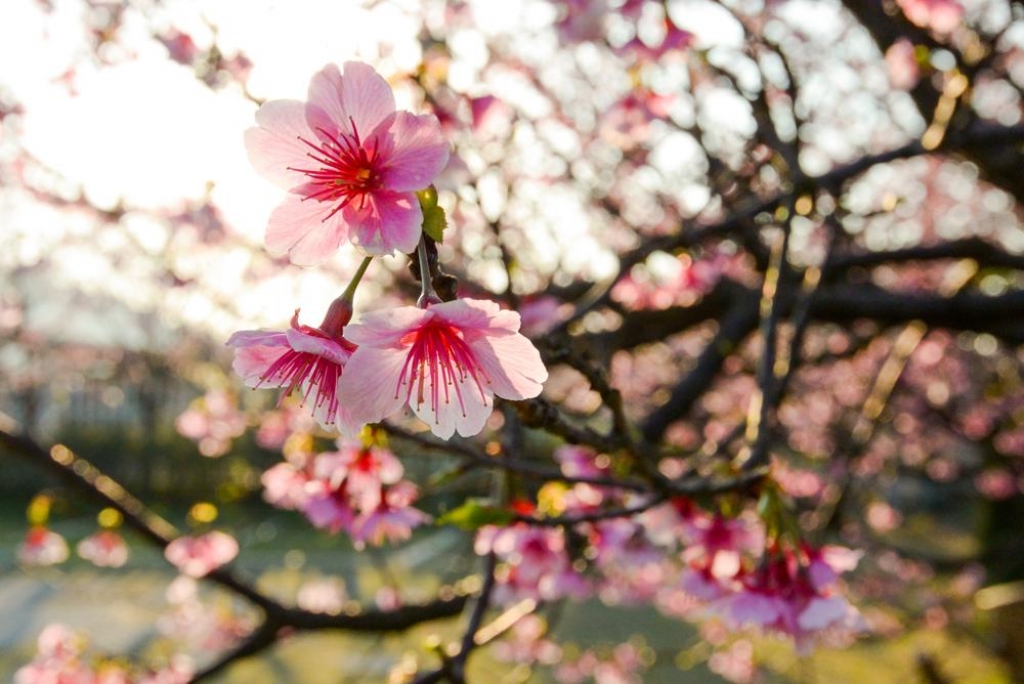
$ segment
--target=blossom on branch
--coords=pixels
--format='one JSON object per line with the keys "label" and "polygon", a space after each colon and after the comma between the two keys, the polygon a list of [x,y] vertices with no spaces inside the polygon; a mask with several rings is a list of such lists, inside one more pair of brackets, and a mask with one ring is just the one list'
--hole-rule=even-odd
{"label": "blossom on branch", "polygon": [[447,439],[457,431],[461,436],[473,436],[481,431],[492,410],[494,396],[515,400],[537,397],[548,374],[539,353],[529,340],[519,333],[520,319],[517,313],[500,309],[497,304],[486,300],[462,299],[421,308],[410,306],[369,313],[345,329],[347,337],[358,345],[340,385],[342,400],[358,423],[375,423],[394,413],[406,404],[427,424],[436,436]]}
{"label": "blossom on branch", "polygon": [[197,537],[184,536],[176,538],[167,545],[164,554],[167,560],[178,568],[180,572],[191,577],[202,577],[233,559],[239,552],[238,542],[230,535],[216,530]]}
{"label": "blossom on branch", "polygon": [[43,566],[59,564],[68,559],[69,549],[67,543],[62,536],[43,525],[34,525],[29,530],[17,550],[17,558],[20,564],[31,566]]}
{"label": "blossom on branch", "polygon": [[360,426],[353,423],[347,410],[338,402],[338,385],[344,368],[356,347],[339,333],[332,334],[321,329],[299,324],[297,309],[288,331],[238,331],[230,337],[226,344],[236,348],[233,368],[249,387],[282,387],[286,394],[300,388],[303,405],[312,398],[312,414],[319,424],[325,428],[336,427],[344,433],[356,433]]}
{"label": "blossom on branch", "polygon": [[370,255],[412,252],[419,238],[424,215],[414,192],[428,187],[448,162],[449,151],[436,116],[396,112],[393,93],[386,81],[367,64],[347,62],[342,75],[336,65],[327,65],[311,79],[307,101],[276,100],[265,103],[256,114],[257,126],[246,130],[245,141],[251,162],[260,174],[290,191],[283,203],[270,215],[265,246],[274,257],[287,255],[293,263],[310,266],[327,260],[344,241],[350,241]]}

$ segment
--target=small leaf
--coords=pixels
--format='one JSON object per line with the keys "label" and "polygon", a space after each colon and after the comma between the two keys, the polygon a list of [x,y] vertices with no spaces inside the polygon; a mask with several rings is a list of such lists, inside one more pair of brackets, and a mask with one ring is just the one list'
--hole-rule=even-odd
{"label": "small leaf", "polygon": [[447,225],[444,209],[437,204],[438,198],[436,190],[432,185],[425,189],[416,193],[423,215],[422,229],[426,235],[438,243],[443,242],[443,233]]}
{"label": "small leaf", "polygon": [[469,499],[460,506],[442,515],[436,519],[436,524],[447,524],[454,525],[464,530],[473,531],[490,524],[501,525],[506,525],[512,522],[515,518],[514,514],[510,511],[487,504],[483,499]]}
{"label": "small leaf", "polygon": [[443,208],[439,206],[432,207],[434,208],[424,210],[423,230],[426,235],[438,243],[443,242],[443,233],[447,225],[445,213]]}

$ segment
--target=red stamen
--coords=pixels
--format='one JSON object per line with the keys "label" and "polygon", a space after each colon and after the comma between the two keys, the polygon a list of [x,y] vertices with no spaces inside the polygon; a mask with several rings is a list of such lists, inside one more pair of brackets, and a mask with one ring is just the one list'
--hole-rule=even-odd
{"label": "red stamen", "polygon": [[[438,413],[441,403],[450,404],[452,400],[452,389],[463,416],[467,415],[462,383],[468,378],[472,379],[480,393],[481,400],[486,401],[487,395],[483,386],[489,382],[474,354],[458,329],[442,321],[432,319],[419,329],[410,334],[412,343],[408,355],[400,373],[395,397],[400,396],[402,385],[406,385],[407,399],[412,403],[413,384],[417,384],[416,408],[428,400],[435,417],[435,422],[439,422]],[[430,396],[424,396],[428,379]]]}
{"label": "red stamen", "polygon": [[307,175],[315,189],[302,198],[335,203],[332,209],[321,221],[326,221],[355,199],[360,210],[364,208],[368,196],[382,186],[378,140],[363,142],[353,120],[350,116],[351,133],[340,131],[335,135],[323,128],[316,129],[326,140],[311,141],[299,136],[299,140],[311,149],[306,156],[318,164],[319,168],[288,167],[288,169]]}

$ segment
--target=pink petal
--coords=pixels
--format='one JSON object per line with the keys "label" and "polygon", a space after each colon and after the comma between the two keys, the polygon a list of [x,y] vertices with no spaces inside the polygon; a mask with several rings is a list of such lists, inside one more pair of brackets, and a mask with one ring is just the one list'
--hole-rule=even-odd
{"label": "pink petal", "polygon": [[387,187],[399,192],[420,190],[427,187],[443,169],[447,163],[449,155],[448,143],[443,136],[437,118],[433,115],[423,115],[417,116],[407,112],[398,112],[390,128],[393,146],[386,154],[386,166],[383,172],[383,178]]}
{"label": "pink petal", "polygon": [[433,311],[436,307],[426,310],[410,306],[364,313],[357,322],[346,326],[344,332],[346,338],[357,345],[367,345],[375,347],[385,347],[394,345],[411,330],[421,327],[428,319],[434,316]]}
{"label": "pink petal", "polygon": [[[494,322],[498,320],[506,325],[511,321],[504,317],[498,318],[502,312],[499,306],[493,301],[465,298],[433,305],[430,308],[431,312],[461,329],[484,329],[489,330],[495,327]],[[516,329],[518,329],[518,315],[513,312],[506,312],[515,317]],[[503,324],[496,327],[504,328]]]}
{"label": "pink petal", "polygon": [[782,602],[775,598],[763,594],[751,592],[745,592],[738,595],[730,602],[729,613],[734,621],[739,625],[751,624],[761,626],[771,625],[782,617],[784,611]]}
{"label": "pink petal", "polygon": [[395,252],[410,253],[416,248],[421,233],[423,217],[419,202],[413,193],[397,193],[384,190],[368,195],[358,208],[354,202],[345,207],[340,213],[351,228],[351,242],[368,254],[378,256],[390,256]]}
{"label": "pink petal", "polygon": [[319,336],[306,333],[299,329],[293,327],[286,332],[288,343],[295,351],[308,353],[325,358],[343,367],[352,354],[335,341]]}
{"label": "pink petal", "polygon": [[304,103],[291,100],[277,100],[264,103],[256,113],[257,126],[245,131],[244,138],[250,161],[255,169],[266,178],[287,189],[300,184],[306,177],[292,170],[287,167],[304,168],[309,166],[308,148],[298,137],[313,140],[313,134],[307,124]]}
{"label": "pink petal", "polygon": [[[332,134],[337,129],[351,134],[351,121],[363,137],[368,135],[386,118],[396,112],[393,94],[388,83],[367,64],[356,62],[345,62],[343,76],[336,65],[330,64],[326,66],[312,78],[308,93],[309,103],[323,110],[334,124]],[[312,127],[322,126],[323,122],[310,120]]]}
{"label": "pink petal", "polygon": [[280,331],[276,331],[254,330],[256,331],[238,331],[232,334],[226,343],[227,346],[240,347],[263,346],[275,346],[288,347],[286,333]]}
{"label": "pink petal", "polygon": [[[476,435],[481,431],[492,411],[493,403],[492,395],[488,392],[482,392],[472,375],[456,375],[457,387],[446,385],[438,388],[439,398],[436,413],[432,400],[435,380],[443,380],[428,372],[423,376],[414,378],[411,392],[403,386],[401,392],[402,396],[409,395],[410,406],[415,414],[429,426],[434,435],[442,439],[448,439],[457,431],[464,437]],[[419,396],[425,397],[423,402],[416,401]]]}
{"label": "pink petal", "polygon": [[499,396],[507,399],[518,400],[536,397],[542,390],[542,383],[547,380],[548,374],[537,350],[528,339],[517,333],[500,337],[494,336],[487,336],[472,342],[471,346],[486,376],[489,389]]}
{"label": "pink petal", "polygon": [[245,386],[254,387],[277,387],[282,385],[282,377],[268,378],[264,377],[269,368],[289,349],[285,346],[252,346],[237,349],[232,366],[235,373],[244,379]]}
{"label": "pink petal", "polygon": [[807,606],[798,616],[797,624],[801,630],[816,630],[823,629],[837,622],[841,621],[846,617],[848,610],[848,603],[842,597],[832,597],[828,598],[816,598],[811,600]]}
{"label": "pink petal", "polygon": [[340,381],[340,403],[347,408],[352,419],[364,423],[375,423],[399,410],[406,401],[406,395],[398,390],[398,382],[406,356],[406,349],[377,349],[370,347],[361,346],[353,354]]}
{"label": "pink petal", "polygon": [[271,256],[279,257],[287,254],[292,262],[298,265],[314,265],[325,261],[335,253],[347,234],[347,227],[341,217],[341,212],[324,221],[332,209],[332,204],[311,199],[305,200],[299,195],[290,193],[283,202],[270,215],[266,234],[266,247]]}

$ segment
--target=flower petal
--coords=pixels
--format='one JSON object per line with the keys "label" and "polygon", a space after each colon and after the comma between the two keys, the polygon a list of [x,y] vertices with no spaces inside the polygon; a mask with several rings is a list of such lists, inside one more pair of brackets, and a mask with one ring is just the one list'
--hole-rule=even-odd
{"label": "flower petal", "polygon": [[348,412],[351,420],[363,423],[375,423],[399,410],[405,402],[406,396],[398,391],[399,378],[406,356],[405,349],[378,349],[360,346],[352,355],[339,384],[340,397],[339,402]]}
{"label": "flower petal", "polygon": [[355,344],[382,348],[396,345],[400,339],[411,331],[423,325],[433,314],[434,307],[426,310],[413,306],[406,306],[397,308],[363,313],[357,322],[348,324],[344,330],[344,337]]}
{"label": "flower petal", "polygon": [[418,201],[413,193],[398,193],[387,191],[379,191],[366,196],[360,207],[353,201],[340,212],[351,231],[350,241],[368,254],[378,256],[388,256],[395,252],[410,253],[416,248],[422,229],[422,212]]}
{"label": "flower petal", "polygon": [[270,214],[266,235],[266,248],[271,255],[277,257],[288,255],[292,263],[306,266],[321,263],[333,255],[347,235],[348,228],[340,212],[331,218],[324,220],[331,210],[330,204],[290,193],[281,204]]}
{"label": "flower petal", "polygon": [[[473,376],[469,374],[462,375],[456,374],[454,386],[443,383],[435,389],[434,382],[444,379],[428,372],[423,375],[414,377],[410,390],[403,388],[401,394],[409,397],[409,404],[415,414],[428,425],[434,435],[442,439],[448,439],[457,431],[464,437],[476,435],[482,430],[493,409],[493,398],[489,392],[481,390]],[[434,391],[438,391],[438,401],[431,401]],[[419,401],[417,397],[423,397],[424,401]]]}
{"label": "flower petal", "polygon": [[[368,65],[360,62],[345,62],[343,76],[335,64],[328,64],[312,78],[308,92],[309,103],[325,112],[337,130],[351,135],[353,122],[362,136],[368,135],[385,119],[395,113],[395,104],[393,94],[387,82]],[[309,123],[313,128],[324,125],[318,116],[316,122]]]}
{"label": "flower petal", "polygon": [[472,342],[471,347],[485,374],[488,388],[495,394],[506,399],[518,400],[536,397],[542,390],[542,383],[547,380],[548,373],[537,350],[528,339],[517,333],[512,335],[482,337]]}
{"label": "flower petal", "polygon": [[387,151],[386,166],[383,171],[384,183],[391,189],[399,192],[420,190],[427,187],[444,168],[449,158],[449,147],[441,131],[439,122],[435,116],[430,114],[417,116],[403,111],[396,114],[390,126],[392,148]]}
{"label": "flower petal", "polygon": [[266,178],[288,190],[304,180],[305,176],[288,168],[305,168],[311,163],[307,156],[308,148],[298,138],[313,139],[313,135],[306,122],[305,105],[301,102],[290,100],[277,100],[264,103],[256,113],[257,126],[245,131],[244,140],[250,161],[255,169]]}
{"label": "flower petal", "polygon": [[266,377],[268,369],[284,354],[289,350],[287,346],[248,346],[237,349],[232,366],[235,373],[244,379],[245,385],[249,387],[278,387],[287,382],[279,375],[275,377]]}

